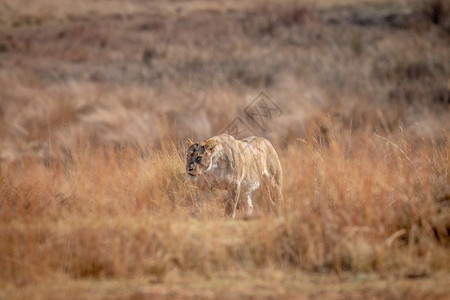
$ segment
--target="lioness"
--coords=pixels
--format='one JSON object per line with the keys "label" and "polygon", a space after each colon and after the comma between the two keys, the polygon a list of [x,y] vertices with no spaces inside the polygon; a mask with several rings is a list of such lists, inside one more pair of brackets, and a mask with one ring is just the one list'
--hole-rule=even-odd
{"label": "lioness", "polygon": [[242,198],[246,195],[247,215],[251,215],[253,211],[252,193],[262,186],[272,207],[278,201],[283,201],[282,189],[282,168],[277,153],[269,141],[261,137],[249,137],[239,141],[227,134],[222,134],[201,142],[194,142],[188,139],[188,146],[186,166],[187,175],[201,191],[210,191],[214,188],[228,190],[231,196],[226,205],[226,215],[235,217],[238,204]]}

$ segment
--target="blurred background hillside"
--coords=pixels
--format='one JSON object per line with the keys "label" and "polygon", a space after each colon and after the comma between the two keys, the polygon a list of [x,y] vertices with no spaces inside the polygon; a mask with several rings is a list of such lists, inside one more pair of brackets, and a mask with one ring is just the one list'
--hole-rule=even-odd
{"label": "blurred background hillside", "polygon": [[2,159],[13,160],[25,156],[50,156],[50,147],[71,147],[76,141],[89,139],[93,144],[106,142],[116,145],[142,144],[158,147],[163,139],[170,139],[177,143],[188,138],[203,139],[221,132],[263,90],[283,109],[283,115],[274,119],[265,133],[255,130],[255,134],[267,136],[278,144],[304,137],[311,124],[320,124],[322,132],[329,132],[323,119],[331,120],[336,128],[367,129],[383,134],[395,134],[402,130],[413,135],[418,132],[438,140],[443,139],[442,130],[449,130],[450,27],[449,4],[445,1],[350,1],[227,1],[225,5],[214,1],[24,1],[6,1],[0,3],[0,146]]}

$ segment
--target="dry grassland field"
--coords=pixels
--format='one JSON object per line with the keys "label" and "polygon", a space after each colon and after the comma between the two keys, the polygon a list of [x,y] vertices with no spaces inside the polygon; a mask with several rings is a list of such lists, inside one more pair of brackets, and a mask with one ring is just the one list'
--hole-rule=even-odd
{"label": "dry grassland field", "polygon": [[[444,0],[402,1],[387,0],[243,1],[60,0],[1,0],[0,5],[0,299],[450,299],[450,3]],[[223,214],[228,194],[214,191],[212,198],[200,205],[195,201],[195,187],[185,178],[186,139],[201,141],[224,132],[263,136],[271,141],[279,154],[283,171],[283,202],[278,202],[275,213],[263,209],[267,196],[261,193],[254,198],[254,217],[246,217],[242,206],[234,220]]]}

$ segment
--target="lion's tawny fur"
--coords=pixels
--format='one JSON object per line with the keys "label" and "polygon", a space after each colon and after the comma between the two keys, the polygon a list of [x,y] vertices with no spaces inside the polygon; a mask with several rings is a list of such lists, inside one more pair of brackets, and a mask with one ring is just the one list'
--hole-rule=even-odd
{"label": "lion's tawny fur", "polygon": [[226,133],[213,137],[203,142],[195,143],[189,140],[187,153],[186,170],[188,177],[195,183],[199,190],[224,189],[230,191],[230,198],[227,202],[226,214],[234,218],[236,214],[236,209],[240,201],[246,198],[248,216],[253,212],[252,193],[259,188],[264,188],[263,193],[272,205],[283,200],[282,191],[282,168],[276,151],[270,142],[264,138],[254,136],[239,140]]}

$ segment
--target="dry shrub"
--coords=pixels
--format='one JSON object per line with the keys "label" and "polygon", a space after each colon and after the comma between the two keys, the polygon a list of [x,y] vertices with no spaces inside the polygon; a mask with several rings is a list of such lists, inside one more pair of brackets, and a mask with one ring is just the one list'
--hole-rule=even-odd
{"label": "dry shrub", "polygon": [[264,3],[252,9],[247,12],[247,17],[244,23],[244,31],[248,34],[256,34],[257,36],[274,35],[281,29],[281,27],[302,26],[313,23],[318,21],[318,14],[311,4],[302,6],[298,4],[291,4],[289,5],[283,4]]}
{"label": "dry shrub", "polygon": [[427,0],[422,3],[422,11],[425,18],[430,22],[436,25],[442,26],[446,31],[450,30],[450,5],[448,2],[440,0]]}

